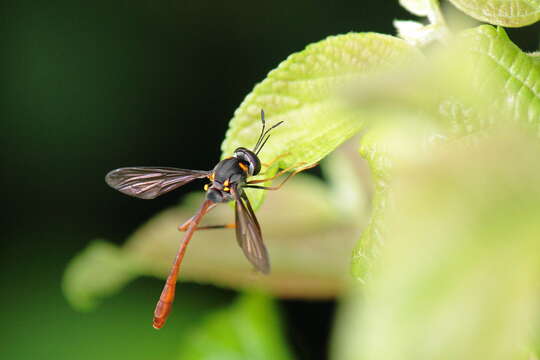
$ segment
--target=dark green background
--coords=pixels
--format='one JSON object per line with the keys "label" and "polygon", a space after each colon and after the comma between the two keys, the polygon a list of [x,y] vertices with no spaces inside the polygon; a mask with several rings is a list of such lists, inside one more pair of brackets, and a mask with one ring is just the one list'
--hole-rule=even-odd
{"label": "dark green background", "polygon": [[[121,359],[176,358],[183,334],[211,309],[228,303],[235,293],[182,283],[182,293],[190,295],[178,299],[171,321],[163,331],[157,332],[150,327],[151,313],[163,282],[153,279],[141,279],[91,313],[83,314],[71,310],[59,290],[65,264],[92,239],[100,237],[120,244],[135,227],[159,210],[177,202],[183,193],[197,189],[201,184],[191,185],[173,194],[150,202],[132,200],[106,187],[102,176],[113,168],[130,165],[159,165],[201,169],[211,168],[220,156],[220,144],[232,113],[255,84],[288,55],[330,35],[356,31],[393,33],[392,20],[412,18],[394,1],[275,1],[134,1],[88,2],[59,1],[3,3],[0,13],[1,58],[0,97],[3,214],[2,218],[0,359]],[[324,359],[334,304],[328,303],[282,302],[287,337],[299,359]],[[510,31],[510,37],[526,50],[537,49],[539,26]]]}

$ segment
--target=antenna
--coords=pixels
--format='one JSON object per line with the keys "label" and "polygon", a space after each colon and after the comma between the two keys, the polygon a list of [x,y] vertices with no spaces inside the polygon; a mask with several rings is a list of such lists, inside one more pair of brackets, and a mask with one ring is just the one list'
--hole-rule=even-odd
{"label": "antenna", "polygon": [[270,131],[283,123],[285,121],[281,121],[275,124],[271,127],[265,131],[265,126],[266,124],[264,116],[264,111],[265,110],[261,109],[261,120],[263,125],[261,133],[257,142],[253,150],[253,152],[257,155],[261,150],[264,146],[268,140],[271,134],[269,134]]}

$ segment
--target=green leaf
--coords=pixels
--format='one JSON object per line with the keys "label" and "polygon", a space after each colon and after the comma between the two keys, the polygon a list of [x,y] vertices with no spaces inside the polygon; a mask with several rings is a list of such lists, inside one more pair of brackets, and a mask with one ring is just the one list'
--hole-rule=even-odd
{"label": "green leaf", "polygon": [[337,330],[334,335],[333,358],[337,360],[378,359],[428,360],[435,359],[529,359],[537,319],[540,315],[538,310],[540,273],[540,228],[537,221],[540,216],[540,169],[538,162],[540,147],[537,139],[529,134],[505,129],[491,134],[472,147],[456,142],[432,149],[428,155],[414,162],[396,165],[393,171],[393,201],[385,216],[385,243],[380,249],[365,287],[352,293],[340,311]]}
{"label": "green leaf", "polygon": [[404,109],[396,109],[396,112],[387,110],[378,116],[371,119],[374,123],[362,138],[359,151],[361,156],[366,159],[370,168],[374,189],[374,194],[372,198],[371,215],[368,225],[363,231],[360,239],[353,250],[352,259],[352,273],[355,278],[363,282],[369,277],[369,270],[374,259],[376,259],[385,241],[385,220],[387,209],[392,207],[394,192],[392,183],[396,164],[402,165],[411,161],[416,161],[430,153],[425,150],[433,148],[439,136],[438,129],[432,126],[432,119],[423,117],[415,112],[408,112]]}
{"label": "green leaf", "polygon": [[[290,56],[275,69],[268,74],[267,78],[256,86],[236,111],[222,145],[223,157],[229,156],[240,146],[252,148],[258,137],[261,127],[260,112],[263,108],[269,125],[282,121],[286,122],[274,130],[270,139],[260,154],[261,161],[267,162],[284,155],[275,165],[286,168],[318,162],[346,140],[361,130],[364,125],[364,120],[347,106],[339,95],[353,77],[362,77],[366,82],[369,75],[378,73],[406,61],[412,56],[419,56],[418,50],[401,40],[391,36],[372,33],[351,33],[343,35],[330,37],[317,43],[309,45],[306,49]],[[263,192],[250,191],[249,196],[255,207],[259,207]],[[266,171],[267,175],[271,175],[273,171]]]}
{"label": "green leaf", "polygon": [[193,334],[185,338],[180,347],[180,360],[211,360],[215,359],[226,360],[290,360],[292,356],[283,337],[282,327],[280,322],[278,308],[272,299],[263,294],[243,294],[231,307],[212,313],[199,327],[193,330]]}
{"label": "green leaf", "polygon": [[533,52],[528,54],[533,61],[538,65],[540,62],[540,52]]}
{"label": "green leaf", "polygon": [[[540,65],[535,55],[524,53],[510,40],[504,30],[488,25],[484,25],[462,32],[451,44],[430,54],[423,63],[418,63],[407,72],[396,73],[389,77],[373,80],[368,84],[362,85],[357,92],[372,103],[379,103],[381,108],[402,107],[409,111],[413,108],[420,113],[426,113],[443,124],[452,135],[465,135],[508,121],[526,125],[538,133],[540,122]],[[359,100],[359,107],[365,105]]]}
{"label": "green leaf", "polygon": [[492,24],[510,27],[519,27],[532,24],[540,20],[540,1],[536,0],[450,0],[455,6],[468,15],[478,20],[488,22]]}
{"label": "green leaf", "polygon": [[376,129],[372,129],[364,135],[359,151],[362,157],[367,160],[370,168],[373,182],[375,188],[372,200],[372,209],[369,224],[363,229],[361,237],[353,250],[352,257],[352,274],[357,280],[364,281],[367,274],[368,274],[371,263],[376,256],[382,237],[384,220],[384,215],[389,198],[389,194],[390,188],[388,183],[392,166],[392,160],[385,148],[385,140],[388,134],[386,127],[380,127]]}
{"label": "green leaf", "polygon": [[503,29],[485,25],[465,31],[455,38],[453,42],[432,52],[424,59],[405,71],[393,72],[386,76],[373,77],[370,82],[356,85],[357,107],[361,108],[371,104],[377,104],[378,108],[383,110],[397,108],[429,115],[447,129],[449,135],[455,136],[466,135],[509,121],[525,125],[540,133],[540,65],[536,55],[524,53],[510,40]]}
{"label": "green leaf", "polygon": [[467,31],[462,34],[467,50],[472,57],[471,61],[475,64],[473,70],[474,76],[471,80],[475,91],[487,94],[491,100],[489,106],[494,117],[494,122],[498,119],[506,119],[530,125],[537,133],[540,129],[540,64],[531,56],[521,51],[516,45],[511,42],[503,28],[485,25]]}
{"label": "green leaf", "polygon": [[[426,136],[455,141],[465,137],[472,141],[494,127],[512,124],[518,124],[536,134],[540,133],[540,64],[534,54],[526,54],[510,41],[503,29],[485,25],[466,31],[457,38],[458,45],[449,47],[435,56],[427,57],[426,66],[419,66],[423,71],[396,74],[389,80],[385,78],[378,82],[374,80],[358,91],[361,97],[373,103],[379,102],[381,115],[370,118],[370,123],[379,124],[368,129],[362,140],[360,153],[368,162],[372,171],[375,188],[372,217],[353,253],[353,274],[360,279],[364,279],[371,259],[375,258],[379,247],[384,241],[384,216],[388,203],[392,202],[391,168],[398,162],[394,157],[415,148],[419,144],[405,144],[396,151],[389,151],[388,146],[395,134],[401,133],[403,138],[416,139],[407,135],[411,130],[412,119],[425,117],[425,123],[435,126]],[[429,153],[433,147],[428,145],[416,155],[422,157]],[[418,141],[425,142],[426,137],[418,137]],[[358,106],[365,106],[361,101]]]}

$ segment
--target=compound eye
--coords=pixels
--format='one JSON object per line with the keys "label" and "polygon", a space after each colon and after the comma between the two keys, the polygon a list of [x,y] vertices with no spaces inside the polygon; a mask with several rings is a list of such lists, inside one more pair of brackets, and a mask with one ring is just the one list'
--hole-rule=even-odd
{"label": "compound eye", "polygon": [[[259,159],[256,156],[255,158],[255,162],[253,164],[253,168],[252,175],[256,175],[260,172],[261,168],[261,164]],[[251,169],[251,166],[250,167]]]}
{"label": "compound eye", "polygon": [[249,150],[242,147],[235,150],[235,157],[245,164],[242,165],[247,165],[248,169],[248,175],[250,176],[257,175],[260,171],[261,167],[261,163],[256,154]]}

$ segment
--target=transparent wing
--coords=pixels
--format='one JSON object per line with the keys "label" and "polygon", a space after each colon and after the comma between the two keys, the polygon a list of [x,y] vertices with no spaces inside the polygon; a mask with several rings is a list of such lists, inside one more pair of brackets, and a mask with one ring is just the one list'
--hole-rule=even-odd
{"label": "transparent wing", "polygon": [[209,171],[190,170],[165,167],[127,167],[114,170],[108,173],[105,178],[106,183],[113,188],[127,195],[143,199],[152,199],[177,188],[191,181],[199,178],[203,178],[209,175]]}
{"label": "transparent wing", "polygon": [[236,235],[239,244],[248,260],[254,265],[257,270],[264,274],[268,274],[270,271],[270,265],[267,250],[263,242],[260,226],[256,218],[253,210],[245,193],[240,196],[236,190],[235,193],[236,202],[235,207]]}

